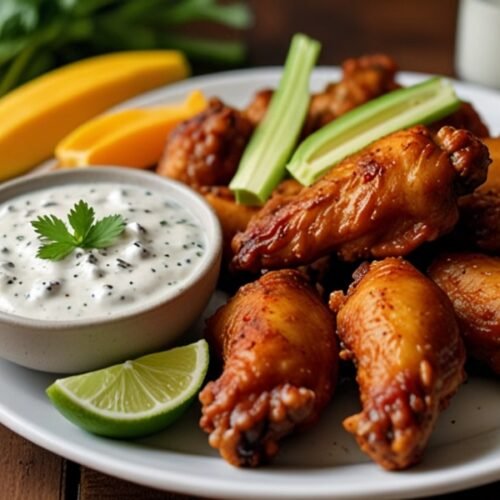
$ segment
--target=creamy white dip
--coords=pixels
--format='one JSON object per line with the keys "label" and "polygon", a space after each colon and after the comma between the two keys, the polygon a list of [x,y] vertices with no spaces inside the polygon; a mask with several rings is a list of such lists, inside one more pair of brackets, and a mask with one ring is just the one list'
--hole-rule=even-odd
{"label": "creamy white dip", "polygon": [[[187,278],[196,271],[206,248],[206,236],[198,220],[187,210],[161,192],[124,184],[100,183],[94,185],[86,184],[72,184],[38,191],[14,198],[0,205],[0,311],[34,319],[61,320],[114,316],[168,294],[178,292]],[[84,200],[95,209],[96,220],[109,215],[120,214],[126,221],[125,231],[110,247],[103,249],[78,249],[61,261],[44,260],[35,256],[41,243],[30,222],[42,215],[56,215],[68,225],[67,214],[78,200]]]}

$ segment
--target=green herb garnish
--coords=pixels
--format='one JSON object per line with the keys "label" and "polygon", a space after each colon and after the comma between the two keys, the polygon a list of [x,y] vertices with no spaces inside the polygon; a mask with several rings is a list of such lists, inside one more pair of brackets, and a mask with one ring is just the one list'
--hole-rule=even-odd
{"label": "green herb garnish", "polygon": [[103,218],[94,223],[95,217],[94,209],[81,199],[70,211],[67,218],[74,233],[70,232],[64,221],[53,215],[43,215],[30,223],[41,239],[42,243],[37,252],[37,257],[44,259],[59,261],[63,259],[73,252],[76,248],[94,248],[98,249],[109,247],[125,229],[125,221],[121,215],[112,215]]}

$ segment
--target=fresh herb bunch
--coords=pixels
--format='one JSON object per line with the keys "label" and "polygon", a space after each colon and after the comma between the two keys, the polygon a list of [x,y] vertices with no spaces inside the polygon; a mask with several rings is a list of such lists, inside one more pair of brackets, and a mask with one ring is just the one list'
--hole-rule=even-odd
{"label": "fresh herb bunch", "polygon": [[63,259],[73,252],[77,248],[105,248],[110,246],[125,229],[125,221],[121,215],[113,215],[105,217],[94,223],[95,217],[94,209],[81,199],[70,211],[68,215],[68,221],[73,230],[73,235],[68,229],[65,223],[59,218],[53,215],[40,216],[35,220],[31,224],[43,243],[38,249],[37,258],[59,261]]}
{"label": "fresh herb bunch", "polygon": [[252,20],[249,8],[242,2],[220,5],[214,0],[0,0],[0,96],[19,85],[57,66],[86,57],[113,51],[161,48],[170,48],[184,51],[190,60],[221,65],[236,65],[243,61],[245,54],[243,43],[235,41],[221,41],[188,36],[179,33],[179,27],[194,21],[208,21],[239,29],[248,27]]}

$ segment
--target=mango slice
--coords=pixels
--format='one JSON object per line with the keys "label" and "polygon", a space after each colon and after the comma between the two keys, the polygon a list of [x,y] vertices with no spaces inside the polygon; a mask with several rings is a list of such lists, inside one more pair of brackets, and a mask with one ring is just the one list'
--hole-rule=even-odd
{"label": "mango slice", "polygon": [[201,92],[195,91],[190,94],[183,103],[151,108],[125,110],[101,116],[89,121],[78,128],[61,141],[56,148],[55,155],[61,167],[82,167],[92,165],[117,165],[144,168],[152,166],[160,160],[168,134],[178,123],[189,118],[203,110],[207,106],[207,101]]}
{"label": "mango slice", "polygon": [[176,51],[159,50],[123,52],[100,56],[77,62],[53,71],[22,86],[0,99],[0,181],[23,173],[50,156],[58,142],[76,127],[118,103],[148,90],[186,77],[189,72],[189,67],[182,53]]}

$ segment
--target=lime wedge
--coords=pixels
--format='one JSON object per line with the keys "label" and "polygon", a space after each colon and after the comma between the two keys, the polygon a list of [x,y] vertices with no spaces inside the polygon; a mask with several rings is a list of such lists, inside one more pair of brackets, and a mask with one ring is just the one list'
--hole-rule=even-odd
{"label": "lime wedge", "polygon": [[70,421],[88,431],[99,435],[116,438],[127,438],[138,437],[153,433],[162,429],[178,418],[194,398],[202,385],[208,368],[209,360],[208,346],[204,339],[192,344],[145,356],[100,370],[56,380],[47,390],[47,395],[59,411]]}

